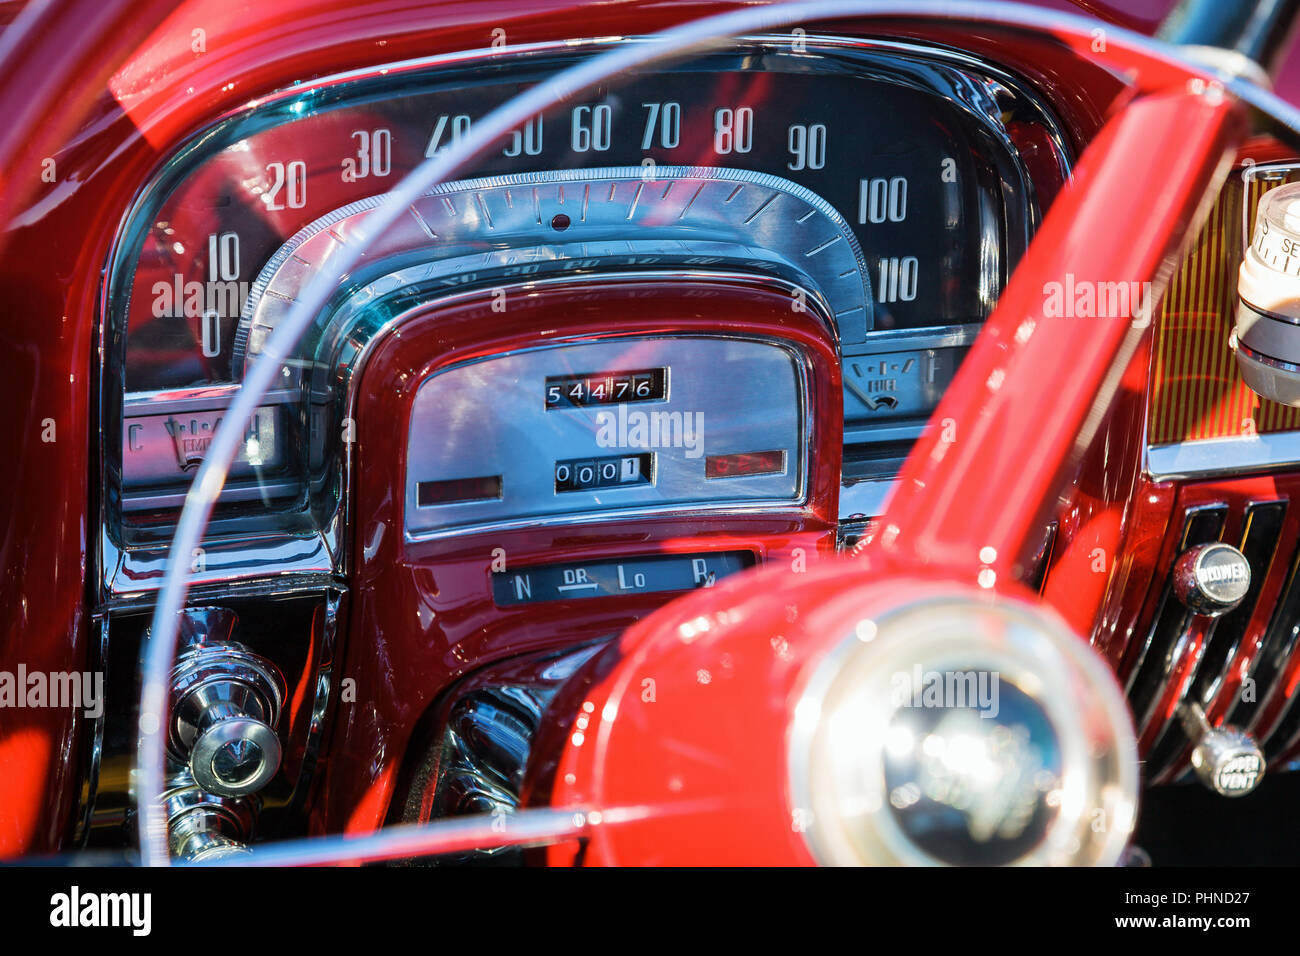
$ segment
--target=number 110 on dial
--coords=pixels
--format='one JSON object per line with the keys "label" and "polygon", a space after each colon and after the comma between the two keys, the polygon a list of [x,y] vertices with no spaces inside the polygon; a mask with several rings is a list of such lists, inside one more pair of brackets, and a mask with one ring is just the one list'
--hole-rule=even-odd
{"label": "number 110 on dial", "polygon": [[[863,225],[871,224],[904,223],[907,217],[908,181],[904,176],[864,178],[859,181],[858,224]],[[918,290],[919,262],[916,256],[882,257],[879,261],[875,278],[876,286],[874,290],[876,301],[885,303],[914,301]]]}

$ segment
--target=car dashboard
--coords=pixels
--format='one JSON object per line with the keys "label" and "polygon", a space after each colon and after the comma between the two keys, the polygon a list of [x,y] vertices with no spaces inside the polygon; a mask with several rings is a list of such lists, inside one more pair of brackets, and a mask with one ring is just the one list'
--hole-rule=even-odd
{"label": "car dashboard", "polygon": [[[603,4],[585,30],[517,10],[496,25],[483,12],[429,24],[381,1],[382,31],[346,4],[299,5],[304,25],[274,54],[254,55],[232,12],[188,55],[161,44],[109,82],[117,113],[56,158],[93,189],[74,190],[49,228],[85,233],[83,261],[67,271],[94,339],[72,384],[85,392],[84,600],[75,633],[110,690],[106,712],[87,723],[67,796],[71,846],[121,848],[138,839],[133,789],[137,674],[183,507],[217,431],[276,332],[339,250],[366,244],[260,400],[189,567],[190,587],[171,695],[167,805],[176,857],[283,836],[334,834],[544,805],[568,784],[542,752],[567,681],[670,602],[768,568],[806,569],[854,557],[873,540],[913,447],[956,423],[936,413],[1041,226],[1123,94],[1123,77],[1051,37],[955,28],[935,19],[820,25],[742,37],[705,53],[629,73],[533,117],[418,199],[378,238],[365,235],[366,218],[408,173],[462,141],[496,108],[579,62],[643,42],[667,22],[653,4]],[[1037,547],[1015,576],[1083,636],[1118,677],[1132,711],[1147,784],[1190,780],[1192,742],[1177,714],[1188,701],[1248,728],[1277,766],[1300,758],[1294,618],[1300,611],[1300,413],[1251,392],[1233,359],[1234,279],[1256,202],[1295,171],[1248,172],[1292,152],[1263,134],[1245,145],[1162,298],[1118,282],[1096,289],[1072,274],[1043,291],[1049,319],[1123,320],[1143,333],[1109,408],[1076,451],[1078,478],[1034,531]],[[1188,549],[1220,542],[1237,546],[1250,565],[1250,591],[1230,614],[1207,619],[1181,600],[1174,565]],[[196,778],[186,766],[206,727],[193,688],[214,675],[234,683],[267,737],[229,742]],[[692,675],[699,686],[723,687],[742,662],[727,658]],[[683,646],[720,622],[702,615],[679,628]],[[462,863],[515,858],[510,850],[464,855]],[[42,246],[32,242],[14,262],[37,266]],[[580,748],[591,709],[564,739]],[[194,807],[208,814],[212,833],[193,831]],[[788,659],[783,635],[769,642],[774,660]]]}
{"label": "car dashboard", "polygon": [[[843,415],[842,518],[873,514],[1069,169],[1070,150],[1058,121],[1027,85],[988,63],[939,47],[807,35],[748,40],[733,51],[637,77],[526,124],[467,178],[441,185],[418,203],[340,290],[258,412],[220,501],[207,568],[235,578],[250,548],[264,556],[253,574],[344,569],[350,385],[373,343],[413,307],[491,289],[505,321],[511,297],[582,277],[760,277],[790,298],[791,309],[820,317],[839,356]],[[545,74],[618,40],[432,58],[323,79],[278,93],[207,128],[166,162],[130,208],[113,252],[107,279],[101,419],[105,441],[103,489],[107,590],[127,595],[145,588],[204,449],[261,345],[335,243],[343,244],[388,185],[469,131],[477,119]],[[813,423],[807,384],[770,369],[779,352],[731,343],[714,356],[694,346],[698,339],[675,346],[548,346],[531,358],[505,359],[444,373],[418,403],[411,438],[449,437],[407,480],[407,535],[447,534],[469,527],[683,510],[788,508],[808,502],[806,451]],[[681,432],[680,415],[701,416],[697,448],[654,450],[636,464],[599,453],[597,417],[625,407],[625,394]],[[474,460],[484,428],[512,464]],[[288,540],[312,540],[284,567],[268,568]],[[612,484],[598,473],[614,466],[630,471]],[[864,113],[846,117],[836,104],[864,103]]]}

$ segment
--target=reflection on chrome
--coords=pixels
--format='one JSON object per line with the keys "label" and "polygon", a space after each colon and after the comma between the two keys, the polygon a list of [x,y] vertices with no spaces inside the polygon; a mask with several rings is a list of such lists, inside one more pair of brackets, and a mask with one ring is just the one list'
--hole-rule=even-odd
{"label": "reflection on chrome", "polygon": [[[1134,822],[1137,788],[1136,740],[1118,684],[1096,655],[1055,617],[1033,605],[1004,599],[997,602],[959,594],[891,612],[852,632],[820,666],[803,691],[790,748],[791,791],[796,814],[811,821],[804,834],[817,860],[830,864],[1111,865],[1120,859]],[[922,692],[911,698],[898,694],[899,684],[919,680],[915,675],[933,675]]]}
{"label": "reflection on chrome", "polygon": [[[899,711],[891,723],[886,759],[886,782],[891,810],[903,831],[928,852],[943,862],[995,864],[1012,861],[1043,838],[1052,821],[1059,795],[1060,752],[1045,714],[1026,695],[1007,686],[1002,690],[1014,704],[1001,719],[987,719],[973,708],[945,708]],[[899,728],[907,728],[908,748],[894,745]]]}

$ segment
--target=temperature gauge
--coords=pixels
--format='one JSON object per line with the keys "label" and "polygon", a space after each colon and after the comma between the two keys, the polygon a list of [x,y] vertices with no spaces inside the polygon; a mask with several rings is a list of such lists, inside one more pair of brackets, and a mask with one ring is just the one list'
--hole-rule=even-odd
{"label": "temperature gauge", "polygon": [[1254,232],[1239,271],[1236,325],[1229,342],[1246,385],[1267,400],[1300,407],[1300,182],[1272,188],[1260,198]]}

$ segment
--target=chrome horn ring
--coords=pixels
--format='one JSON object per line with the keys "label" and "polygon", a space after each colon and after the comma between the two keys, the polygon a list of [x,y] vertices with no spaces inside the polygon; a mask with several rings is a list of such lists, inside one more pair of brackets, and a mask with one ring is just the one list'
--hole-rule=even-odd
{"label": "chrome horn ring", "polygon": [[876,620],[861,622],[818,664],[799,699],[789,750],[790,791],[794,805],[811,813],[805,837],[815,858],[828,865],[1115,865],[1122,857],[1135,822],[1138,791],[1138,750],[1128,707],[1113,675],[1099,656],[1055,615],[1025,601],[961,592],[889,610]]}

